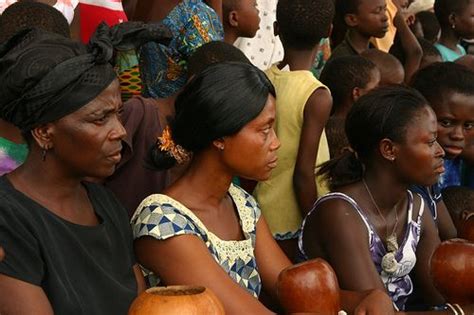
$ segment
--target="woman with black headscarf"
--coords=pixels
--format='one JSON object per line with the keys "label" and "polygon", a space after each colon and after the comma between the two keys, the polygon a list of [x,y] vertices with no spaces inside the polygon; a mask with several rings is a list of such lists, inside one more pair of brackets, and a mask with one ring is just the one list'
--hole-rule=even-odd
{"label": "woman with black headscarf", "polygon": [[87,49],[84,45],[54,34],[35,29],[22,31],[0,47],[0,117],[20,128],[29,146],[29,153],[24,164],[11,173],[0,178],[0,241],[6,253],[5,259],[0,263],[0,314],[126,314],[131,302],[145,284],[133,254],[132,239],[127,213],[111,193],[100,185],[84,182],[85,177],[105,178],[111,175],[120,159],[121,141],[126,133],[118,118],[121,105],[119,85],[112,67],[108,62],[113,54],[108,40],[98,41]]}

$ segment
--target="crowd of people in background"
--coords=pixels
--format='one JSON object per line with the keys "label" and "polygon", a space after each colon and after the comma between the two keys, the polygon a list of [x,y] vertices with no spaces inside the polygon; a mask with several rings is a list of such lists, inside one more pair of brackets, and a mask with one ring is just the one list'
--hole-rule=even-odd
{"label": "crowd of people in background", "polygon": [[277,283],[280,272],[293,264],[321,257],[333,267],[341,290],[341,308],[352,314],[474,314],[474,305],[449,305],[434,285],[429,270],[430,258],[440,242],[455,238],[474,209],[474,0],[0,0],[0,256],[0,314],[126,314],[135,296],[153,286],[199,284],[211,289],[222,303],[227,314],[268,314],[284,312],[278,300]]}

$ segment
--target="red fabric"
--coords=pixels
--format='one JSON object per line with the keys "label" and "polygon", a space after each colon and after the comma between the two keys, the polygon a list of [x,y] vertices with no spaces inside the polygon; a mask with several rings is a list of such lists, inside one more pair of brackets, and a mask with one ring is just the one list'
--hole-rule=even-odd
{"label": "red fabric", "polygon": [[112,26],[119,23],[128,21],[127,17],[124,11],[117,11],[102,7],[98,6],[81,3],[79,3],[80,11],[80,26],[81,40],[85,43],[87,43],[97,27],[103,20],[110,26]]}

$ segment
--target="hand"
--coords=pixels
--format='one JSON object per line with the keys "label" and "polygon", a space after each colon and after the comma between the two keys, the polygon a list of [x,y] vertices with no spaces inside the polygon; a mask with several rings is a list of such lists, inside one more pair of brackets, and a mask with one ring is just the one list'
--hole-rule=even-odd
{"label": "hand", "polygon": [[370,292],[362,301],[354,311],[354,315],[391,315],[395,314],[394,308],[392,302],[390,298],[386,293],[386,292],[379,289],[375,289]]}

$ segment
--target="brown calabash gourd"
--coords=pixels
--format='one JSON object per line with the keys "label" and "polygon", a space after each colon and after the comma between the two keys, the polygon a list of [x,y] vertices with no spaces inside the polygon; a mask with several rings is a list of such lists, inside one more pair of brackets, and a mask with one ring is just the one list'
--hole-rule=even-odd
{"label": "brown calabash gourd", "polygon": [[300,313],[332,315],[337,315],[341,308],[340,297],[340,291],[335,273],[329,264],[320,258],[291,266],[283,270],[278,277],[277,288],[278,297],[282,306],[287,313]]}
{"label": "brown calabash gourd", "polygon": [[210,315],[225,315],[224,308],[222,304],[211,290],[207,288],[198,286],[169,286],[167,287],[157,287],[151,288],[141,293],[133,302],[129,310],[128,315],[199,315],[203,314]]}
{"label": "brown calabash gourd", "polygon": [[461,239],[454,239],[441,243],[433,254],[431,261],[431,273],[435,285],[438,290],[445,298],[448,302],[463,305],[474,303],[474,243]]}
{"label": "brown calabash gourd", "polygon": [[470,217],[469,219],[464,222],[461,230],[460,233],[459,237],[467,240],[474,243],[474,217]]}

